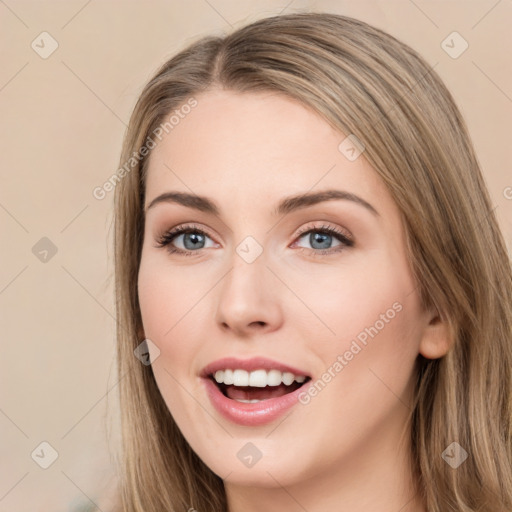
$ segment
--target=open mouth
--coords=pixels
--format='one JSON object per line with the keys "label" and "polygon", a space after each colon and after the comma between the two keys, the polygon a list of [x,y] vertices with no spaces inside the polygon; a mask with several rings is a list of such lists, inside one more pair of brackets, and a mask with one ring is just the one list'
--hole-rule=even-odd
{"label": "open mouth", "polygon": [[223,395],[229,399],[244,403],[257,403],[262,401],[280,397],[293,392],[300,388],[311,379],[307,376],[272,370],[267,371],[262,369],[251,372],[240,370],[227,370],[219,370],[209,376]]}

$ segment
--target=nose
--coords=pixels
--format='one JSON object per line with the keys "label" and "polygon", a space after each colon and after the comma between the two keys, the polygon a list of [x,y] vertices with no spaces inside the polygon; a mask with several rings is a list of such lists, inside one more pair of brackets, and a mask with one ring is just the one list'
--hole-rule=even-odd
{"label": "nose", "polygon": [[249,337],[253,334],[273,331],[279,328],[282,322],[282,305],[279,300],[280,292],[279,282],[267,266],[267,262],[263,252],[255,261],[249,263],[235,253],[232,260],[232,267],[222,281],[218,289],[218,299],[216,313],[216,321],[222,330],[231,332],[238,337]]}

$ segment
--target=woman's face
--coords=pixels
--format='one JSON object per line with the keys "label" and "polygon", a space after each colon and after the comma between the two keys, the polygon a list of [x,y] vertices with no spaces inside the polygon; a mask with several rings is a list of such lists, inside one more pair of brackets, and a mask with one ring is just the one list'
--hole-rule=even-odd
{"label": "woman's face", "polygon": [[[215,473],[229,482],[265,486],[290,485],[323,475],[349,475],[361,468],[389,463],[395,456],[409,406],[417,354],[431,355],[429,315],[420,308],[419,295],[405,251],[404,231],[397,207],[375,171],[346,135],[331,128],[323,119],[296,101],[271,93],[239,93],[215,90],[196,97],[197,105],[179,119],[152,151],[146,184],[144,241],[138,280],[139,297],[145,337],[150,340],[154,377],[168,408],[191,447]],[[173,235],[169,232],[182,227],[189,231]]]}

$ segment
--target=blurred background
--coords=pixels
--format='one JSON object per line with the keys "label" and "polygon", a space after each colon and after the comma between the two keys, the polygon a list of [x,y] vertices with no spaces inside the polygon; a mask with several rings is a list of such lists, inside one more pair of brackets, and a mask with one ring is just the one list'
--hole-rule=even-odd
{"label": "blurred background", "polygon": [[117,1],[107,0],[38,1],[0,0],[0,152],[1,156],[0,227],[2,254],[0,269],[1,358],[0,363],[0,512],[111,510],[116,482],[114,463],[118,432],[117,381],[115,359],[115,313],[113,300],[111,230],[113,191],[98,199],[93,194],[118,168],[122,139],[133,106],[146,81],[166,59],[203,35],[226,33],[254,20],[283,12],[324,11],[353,16],[383,29],[416,49],[441,76],[453,94],[469,126],[508,247],[512,248],[512,179],[511,162],[512,104],[511,37],[512,7],[511,0],[387,0],[383,1],[217,0]]}

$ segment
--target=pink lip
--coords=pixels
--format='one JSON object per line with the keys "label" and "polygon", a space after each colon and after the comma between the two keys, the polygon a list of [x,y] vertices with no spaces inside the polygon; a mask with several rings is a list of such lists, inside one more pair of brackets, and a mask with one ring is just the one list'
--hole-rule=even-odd
{"label": "pink lip", "polygon": [[256,403],[245,403],[230,399],[224,395],[210,377],[202,379],[211,402],[217,411],[227,419],[240,425],[247,426],[259,426],[273,421],[298,402],[298,396],[310,385],[312,381],[308,381],[296,390],[280,397],[273,398]]}
{"label": "pink lip", "polygon": [[234,358],[227,358],[216,361],[206,366],[201,372],[201,376],[211,403],[220,414],[230,421],[243,426],[260,426],[275,420],[298,402],[298,396],[311,384],[312,380],[308,381],[296,390],[290,393],[256,403],[245,403],[230,399],[222,393],[210,376],[218,370],[231,369],[242,369],[249,371],[260,369],[276,369],[282,372],[290,372],[296,375],[304,375],[310,377],[306,372],[262,357],[246,360],[241,360]]}
{"label": "pink lip", "polygon": [[260,369],[270,370],[274,369],[283,372],[289,372],[298,375],[310,376],[307,372],[278,362],[273,360],[262,357],[257,357],[246,360],[239,359],[232,357],[228,357],[215,361],[207,365],[201,372],[200,377],[207,377],[214,374],[218,370],[233,369],[242,369],[248,371],[252,371]]}

